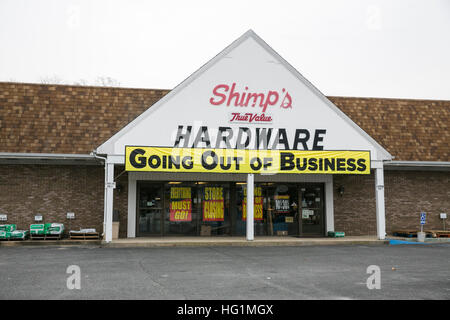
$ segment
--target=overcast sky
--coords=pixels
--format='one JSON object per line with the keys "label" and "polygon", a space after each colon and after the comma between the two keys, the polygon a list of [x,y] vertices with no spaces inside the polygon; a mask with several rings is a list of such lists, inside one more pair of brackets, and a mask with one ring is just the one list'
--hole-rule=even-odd
{"label": "overcast sky", "polygon": [[82,80],[93,85],[98,77],[110,77],[118,81],[122,87],[130,87],[171,89],[200,67],[246,31],[252,29],[321,91],[326,95],[405,98],[450,99],[450,0],[322,0],[300,1],[270,0],[249,1],[239,0],[214,1],[186,0],[182,1],[92,0],[83,1],[67,0],[0,0],[0,81],[38,82],[49,78],[60,79],[69,84]]}

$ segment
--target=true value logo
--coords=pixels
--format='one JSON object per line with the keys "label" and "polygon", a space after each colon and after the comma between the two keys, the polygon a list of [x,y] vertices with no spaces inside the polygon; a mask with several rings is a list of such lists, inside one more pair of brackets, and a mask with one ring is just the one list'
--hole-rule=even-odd
{"label": "true value logo", "polygon": [[246,112],[232,112],[229,121],[232,122],[259,123],[272,123],[272,116],[266,114],[269,106],[278,106],[282,109],[292,109],[292,98],[286,89],[282,88],[281,92],[274,90],[269,90],[266,92],[256,92],[250,91],[248,86],[244,86],[244,90],[240,91],[236,89],[236,83],[232,83],[231,86],[227,84],[219,84],[214,87],[212,91],[212,95],[209,100],[212,105],[217,106],[221,105],[239,107],[249,107],[253,108],[257,107],[261,108],[262,113],[253,113],[249,111],[256,111],[253,109],[247,109]]}

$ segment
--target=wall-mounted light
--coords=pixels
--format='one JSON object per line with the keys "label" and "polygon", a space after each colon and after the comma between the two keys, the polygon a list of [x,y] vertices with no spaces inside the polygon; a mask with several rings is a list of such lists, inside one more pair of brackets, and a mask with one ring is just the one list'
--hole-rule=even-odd
{"label": "wall-mounted light", "polygon": [[66,216],[67,218],[67,219],[71,220],[75,219],[75,213],[73,212],[67,212]]}
{"label": "wall-mounted light", "polygon": [[0,221],[7,221],[7,214],[0,214]]}
{"label": "wall-mounted light", "polygon": [[40,214],[36,214],[34,218],[35,222],[42,222],[43,220],[43,216]]}
{"label": "wall-mounted light", "polygon": [[338,188],[338,192],[340,196],[343,196],[345,190],[344,186],[340,185]]}

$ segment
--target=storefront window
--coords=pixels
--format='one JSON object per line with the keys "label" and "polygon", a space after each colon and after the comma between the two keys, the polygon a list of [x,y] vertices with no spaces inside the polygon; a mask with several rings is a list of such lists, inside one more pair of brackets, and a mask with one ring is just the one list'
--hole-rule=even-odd
{"label": "storefront window", "polygon": [[[138,236],[147,236],[151,235],[170,236],[182,235],[187,236],[210,236],[231,235],[246,236],[246,226],[247,190],[245,183],[178,182],[174,181],[157,183],[149,182],[142,182],[138,184],[139,191],[137,228]],[[254,236],[281,236],[324,235],[324,199],[323,184],[304,184],[256,183],[254,190]],[[233,206],[229,207],[232,199]]]}

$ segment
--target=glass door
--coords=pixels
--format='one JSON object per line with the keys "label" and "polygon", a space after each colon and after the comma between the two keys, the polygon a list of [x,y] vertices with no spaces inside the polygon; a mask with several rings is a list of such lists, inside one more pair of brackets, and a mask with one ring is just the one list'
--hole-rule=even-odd
{"label": "glass door", "polygon": [[138,188],[139,191],[138,196],[138,207],[137,236],[156,235],[162,235],[162,218],[163,210],[162,185],[158,184],[151,184],[139,183]]}
{"label": "glass door", "polygon": [[323,184],[310,184],[306,185],[300,186],[301,209],[299,213],[300,215],[299,224],[300,236],[324,236],[324,188]]}

